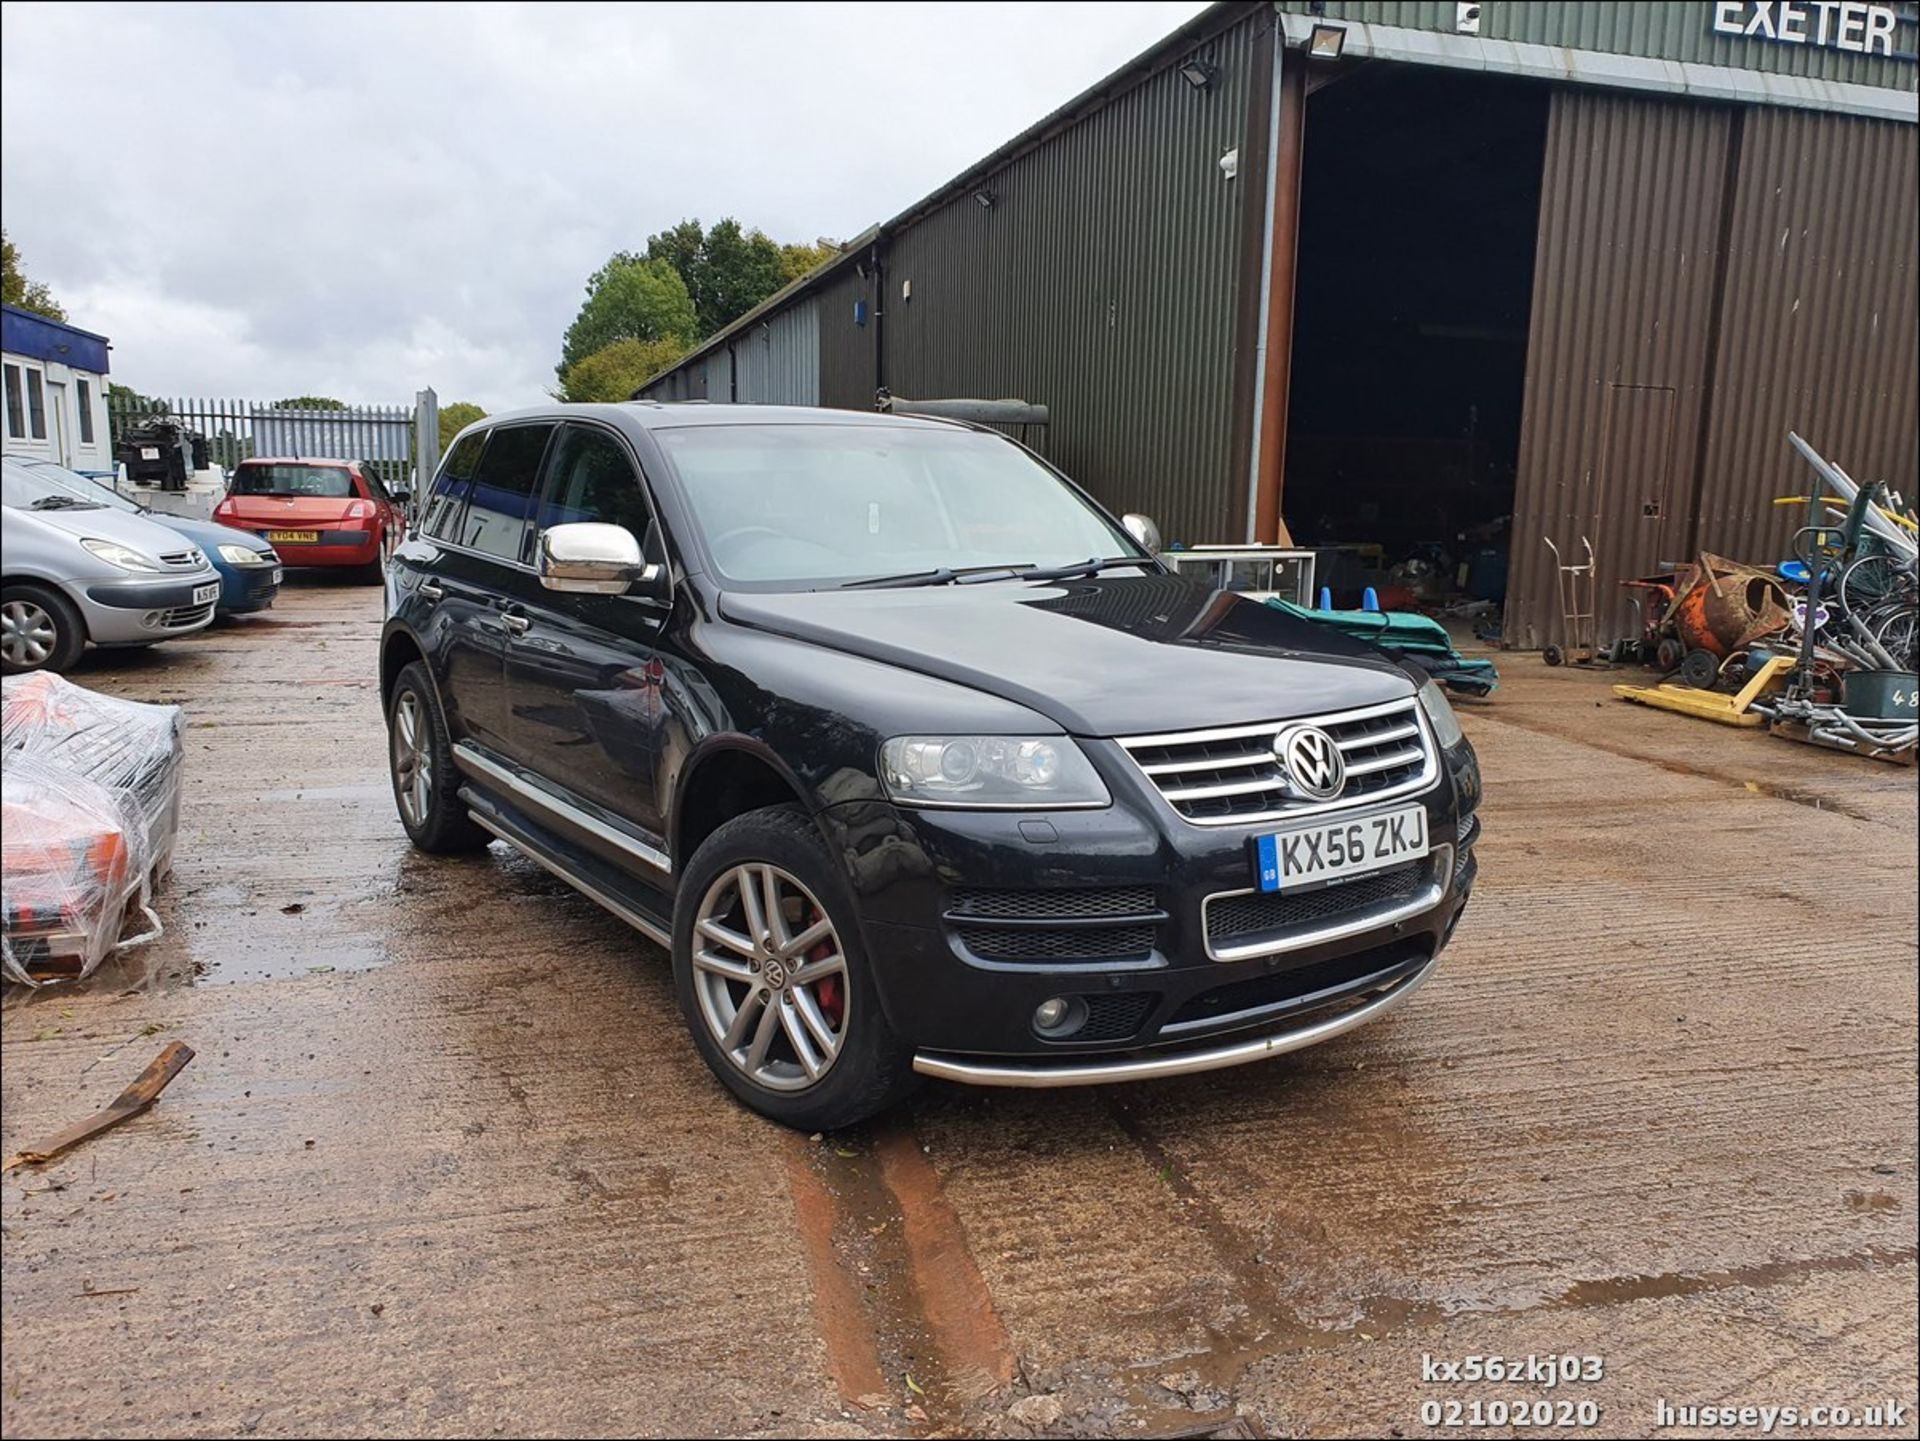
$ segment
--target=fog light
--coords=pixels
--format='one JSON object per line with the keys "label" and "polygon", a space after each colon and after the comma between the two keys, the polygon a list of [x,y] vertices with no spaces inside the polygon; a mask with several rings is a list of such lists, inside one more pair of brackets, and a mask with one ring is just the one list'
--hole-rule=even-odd
{"label": "fog light", "polygon": [[162,611],[154,610],[146,613],[142,618],[142,625],[147,628],[158,628],[162,620]]}
{"label": "fog light", "polygon": [[1085,1027],[1089,1014],[1085,1001],[1078,997],[1055,997],[1042,1002],[1034,1011],[1033,1026],[1036,1034],[1051,1040],[1069,1039]]}

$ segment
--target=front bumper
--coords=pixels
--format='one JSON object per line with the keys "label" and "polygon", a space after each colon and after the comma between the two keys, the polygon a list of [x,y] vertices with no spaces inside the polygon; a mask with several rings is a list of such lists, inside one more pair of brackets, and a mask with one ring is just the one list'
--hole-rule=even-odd
{"label": "front bumper", "polygon": [[209,566],[200,572],[155,579],[118,578],[88,581],[70,588],[84,611],[89,639],[102,646],[143,644],[198,630],[211,623],[218,599],[195,603],[195,590],[222,582],[219,573]]}
{"label": "front bumper", "polygon": [[[991,1085],[1055,1086],[1205,1071],[1283,1053],[1342,1033],[1398,1005],[1430,975],[1468,900],[1476,873],[1478,779],[1470,748],[1462,746],[1426,793],[1349,813],[1356,820],[1415,802],[1427,809],[1430,852],[1426,860],[1283,899],[1252,894],[1249,838],[1285,826],[1195,827],[1114,785],[1114,805],[1095,811],[1031,814],[918,810],[877,802],[845,802],[826,813],[860,902],[862,929],[882,1005],[893,1029],[916,1049],[916,1070],[949,1079]],[[1001,931],[983,929],[971,907],[978,897],[1029,899],[1040,919],[998,920]],[[1058,996],[1085,1020],[1073,1034],[1050,1038],[1035,1029],[1035,1008]],[[1108,914],[1107,896],[1131,913]]]}
{"label": "front bumper", "polygon": [[281,582],[277,577],[283,567],[277,562],[268,565],[250,566],[231,565],[222,569],[222,587],[217,609],[221,614],[251,612],[271,607],[276,597]]}

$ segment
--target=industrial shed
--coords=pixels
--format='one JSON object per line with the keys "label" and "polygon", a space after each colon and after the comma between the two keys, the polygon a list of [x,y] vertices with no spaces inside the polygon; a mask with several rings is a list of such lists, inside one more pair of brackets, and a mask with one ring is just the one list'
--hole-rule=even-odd
{"label": "industrial shed", "polygon": [[1847,0],[1603,3],[1288,0],[1220,4],[691,352],[640,391],[651,398],[872,408],[878,397],[1018,397],[1050,408],[1042,449],[1111,506],[1157,515],[1168,538],[1192,544],[1281,537],[1394,559],[1419,555],[1505,601],[1507,642],[1531,648],[1552,639],[1555,576],[1542,537],[1598,550],[1604,630],[1622,629],[1614,582],[1705,549],[1765,559],[1787,545],[1793,517],[1770,502],[1804,486],[1783,437],[1793,427],[1860,476],[1911,488],[1920,464],[1916,6]]}

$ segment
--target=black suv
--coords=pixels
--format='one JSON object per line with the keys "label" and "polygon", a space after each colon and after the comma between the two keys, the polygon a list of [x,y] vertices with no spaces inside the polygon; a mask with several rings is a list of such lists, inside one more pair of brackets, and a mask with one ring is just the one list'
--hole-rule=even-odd
{"label": "black suv", "polygon": [[458,436],[390,566],[380,669],[395,799],[412,841],[431,853],[474,851],[503,838],[671,951],[678,998],[698,1047],[720,1079],[757,1111],[800,1128],[843,1126],[886,1107],[920,1074],[983,1085],[1050,1086],[1178,1075],[1234,1065],[1327,1039],[1385,1012],[1424,982],[1461,914],[1474,874],[1478,764],[1444,697],[1377,652],[1267,606],[1172,576],[1153,557],[1148,521],[1118,522],[1040,458],[1000,434],[955,423],[799,408],[640,403],[543,408],[490,418]]}

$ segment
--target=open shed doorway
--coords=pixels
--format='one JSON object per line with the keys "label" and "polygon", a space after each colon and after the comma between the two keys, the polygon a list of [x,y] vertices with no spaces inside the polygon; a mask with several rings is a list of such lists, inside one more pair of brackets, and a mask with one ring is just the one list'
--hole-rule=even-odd
{"label": "open shed doorway", "polygon": [[1339,605],[1357,605],[1363,585],[1375,586],[1386,608],[1437,608],[1469,598],[1496,619],[1505,589],[1550,92],[1545,85],[1456,71],[1369,61],[1308,95],[1283,512],[1296,543],[1326,548],[1317,571]]}

